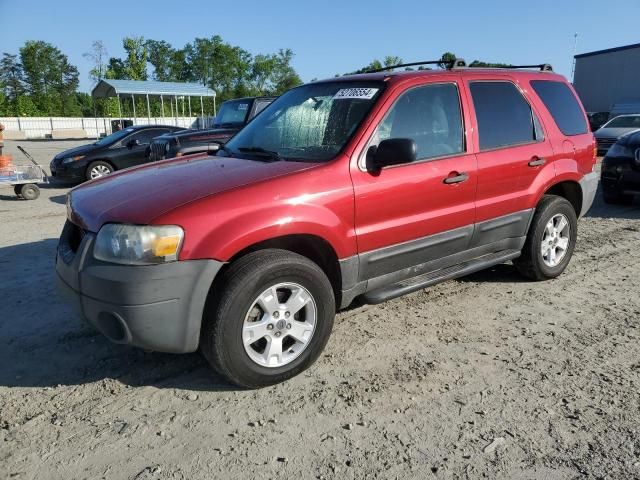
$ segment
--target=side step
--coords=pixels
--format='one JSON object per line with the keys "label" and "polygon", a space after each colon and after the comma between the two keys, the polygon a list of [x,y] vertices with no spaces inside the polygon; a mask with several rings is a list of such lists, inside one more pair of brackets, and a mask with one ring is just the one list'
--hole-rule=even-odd
{"label": "side step", "polygon": [[439,283],[461,277],[513,259],[518,257],[522,254],[520,250],[507,250],[483,256],[457,265],[414,277],[365,293],[363,296],[364,301],[370,304],[376,304],[414,292]]}

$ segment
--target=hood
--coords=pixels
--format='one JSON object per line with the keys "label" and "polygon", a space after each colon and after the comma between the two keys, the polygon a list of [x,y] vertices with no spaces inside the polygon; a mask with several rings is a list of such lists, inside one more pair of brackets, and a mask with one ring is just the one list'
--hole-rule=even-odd
{"label": "hood", "polygon": [[229,157],[216,157],[200,155],[152,163],[115,173],[86,183],[70,191],[70,216],[72,221],[86,230],[97,232],[103,224],[111,222],[139,224],[149,224],[157,217],[180,206],[202,198],[235,188],[314,167],[313,163],[281,161],[277,162],[267,162]]}
{"label": "hood", "polygon": [[211,129],[197,130],[195,129],[178,132],[168,136],[174,137],[180,140],[190,140],[196,141],[201,138],[206,140],[218,137],[225,137],[235,133],[239,130],[239,126],[238,128],[221,128]]}
{"label": "hood", "polygon": [[640,147],[640,129],[636,129],[626,133],[620,138],[619,143],[623,145],[634,147]]}
{"label": "hood", "polygon": [[614,138],[616,139],[621,136],[632,131],[637,130],[637,128],[599,128],[594,134],[596,138]]}
{"label": "hood", "polygon": [[100,147],[93,144],[88,144],[66,150],[56,155],[53,159],[60,159],[69,157],[74,156],[86,154]]}

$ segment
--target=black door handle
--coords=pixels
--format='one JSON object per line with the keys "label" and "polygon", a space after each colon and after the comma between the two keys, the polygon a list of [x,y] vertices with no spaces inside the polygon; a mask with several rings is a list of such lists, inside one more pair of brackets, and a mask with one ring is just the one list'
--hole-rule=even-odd
{"label": "black door handle", "polygon": [[546,162],[546,160],[544,158],[540,157],[533,157],[531,161],[529,161],[528,166],[533,167],[541,166],[545,164]]}
{"label": "black door handle", "polygon": [[468,180],[469,176],[466,172],[463,172],[456,175],[447,177],[443,180],[445,184],[454,184],[463,182],[467,180]]}

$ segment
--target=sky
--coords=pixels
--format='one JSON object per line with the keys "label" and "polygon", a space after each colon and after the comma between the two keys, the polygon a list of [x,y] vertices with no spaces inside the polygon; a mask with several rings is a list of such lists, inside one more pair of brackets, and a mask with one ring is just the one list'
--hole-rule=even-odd
{"label": "sky", "polygon": [[361,68],[375,58],[381,59],[387,55],[399,56],[406,62],[437,59],[444,51],[450,51],[470,62],[475,59],[508,63],[551,63],[558,72],[570,78],[574,51],[574,36],[577,32],[577,53],[581,53],[640,42],[640,0],[610,0],[604,3],[593,0],[538,0],[526,2],[514,0],[436,1],[425,0],[347,1],[324,0],[319,2],[279,0],[266,1],[140,0],[98,2],[71,0],[0,0],[0,52],[17,53],[26,40],[44,40],[57,46],[80,71],[80,90],[89,92],[93,86],[88,74],[91,64],[82,56],[96,39],[103,41],[110,56],[123,56],[122,38],[126,36],[142,36],[149,39],[166,40],[175,47],[181,47],[195,38],[219,35],[227,42],[241,47],[253,54],[274,53],[281,48],[291,48],[295,54],[293,65],[304,81],[332,76]]}

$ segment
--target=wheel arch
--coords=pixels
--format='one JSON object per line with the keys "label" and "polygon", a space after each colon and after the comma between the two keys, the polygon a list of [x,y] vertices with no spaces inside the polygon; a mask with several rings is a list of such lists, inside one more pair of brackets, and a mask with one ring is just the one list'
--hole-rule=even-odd
{"label": "wheel arch", "polygon": [[582,188],[578,182],[573,180],[564,180],[551,185],[544,193],[544,195],[556,195],[564,198],[570,202],[576,212],[576,216],[580,216],[582,209],[584,195],[583,194]]}
{"label": "wheel arch", "polygon": [[252,252],[267,249],[279,249],[289,251],[305,257],[317,264],[327,276],[333,288],[336,299],[336,303],[339,304],[342,284],[342,276],[339,259],[336,252],[330,243],[321,237],[311,234],[288,234],[282,236],[266,239],[250,245],[237,252],[229,259],[224,268],[228,268],[228,266],[236,260]]}

